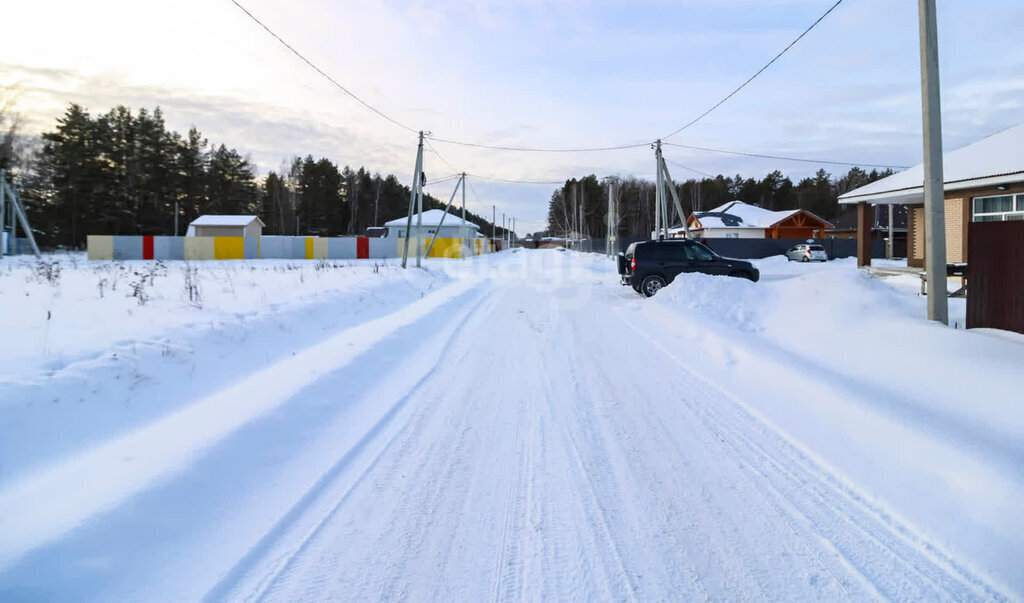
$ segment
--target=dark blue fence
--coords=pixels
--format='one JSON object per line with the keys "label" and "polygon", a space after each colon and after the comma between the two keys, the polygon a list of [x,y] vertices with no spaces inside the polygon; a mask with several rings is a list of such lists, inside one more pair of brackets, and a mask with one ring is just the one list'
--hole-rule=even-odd
{"label": "dark blue fence", "polygon": [[[699,240],[720,255],[727,257],[746,259],[760,259],[782,254],[795,245],[810,241],[823,246],[831,259],[857,256],[857,241],[853,239],[738,239],[710,238]],[[583,240],[582,250],[598,253],[605,253],[605,239]],[[872,258],[885,258],[885,242],[881,239],[872,239]],[[622,238],[617,241],[618,245],[617,251],[624,251],[630,243],[648,240],[647,238]],[[900,250],[896,248],[898,258]]]}

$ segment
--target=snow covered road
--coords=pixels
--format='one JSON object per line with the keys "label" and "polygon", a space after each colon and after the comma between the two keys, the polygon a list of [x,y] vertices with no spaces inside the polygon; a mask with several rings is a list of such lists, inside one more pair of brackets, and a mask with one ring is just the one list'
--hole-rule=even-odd
{"label": "snow covered road", "polygon": [[[745,396],[756,383],[734,384],[712,379],[701,367],[707,350],[667,342],[665,321],[607,272],[568,253],[525,252],[451,269],[455,283],[384,316],[329,336],[307,362],[288,358],[238,380],[223,391],[0,488],[0,528],[52,527],[17,540],[0,535],[0,599],[197,600],[509,600],[821,599],[998,600],[1013,594],[928,538],[806,452],[804,446],[753,411]],[[267,391],[269,378],[277,384],[271,405],[237,404]],[[31,490],[54,474],[68,484],[62,501],[59,488]],[[174,422],[189,414],[203,425],[200,438]],[[146,437],[163,427],[166,437]]]}

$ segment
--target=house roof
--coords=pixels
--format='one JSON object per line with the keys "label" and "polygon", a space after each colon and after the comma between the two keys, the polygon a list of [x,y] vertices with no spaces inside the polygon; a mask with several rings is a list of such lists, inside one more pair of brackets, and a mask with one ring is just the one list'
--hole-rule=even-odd
{"label": "house roof", "polygon": [[693,214],[703,229],[718,228],[738,229],[743,228],[768,228],[804,210],[795,209],[791,210],[771,211],[736,200],[729,202],[707,212],[697,212]]}
{"label": "house roof", "polygon": [[190,223],[190,226],[233,227],[244,227],[249,225],[254,221],[258,222],[261,227],[266,225],[256,215],[203,215]]}
{"label": "house roof", "polygon": [[[943,177],[945,191],[1005,184],[1024,181],[1024,122],[955,150],[943,154]],[[906,170],[863,186],[840,196],[839,203],[869,202],[874,203],[919,203],[923,198],[924,167],[922,162]]]}
{"label": "house roof", "polygon": [[[439,209],[433,209],[422,212],[422,226],[438,226],[445,212]],[[444,219],[444,226],[464,226],[471,229],[479,229],[477,225],[467,221],[464,223],[460,217],[448,211],[448,215]],[[403,227],[407,225],[408,216],[386,222],[384,226],[393,227]],[[412,220],[413,226],[416,226],[417,215],[413,213]]]}

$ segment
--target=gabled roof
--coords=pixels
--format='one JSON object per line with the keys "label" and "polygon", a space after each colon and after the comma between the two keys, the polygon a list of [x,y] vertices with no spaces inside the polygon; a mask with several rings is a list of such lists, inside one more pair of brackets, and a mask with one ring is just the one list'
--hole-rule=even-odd
{"label": "gabled roof", "polygon": [[[769,228],[790,217],[803,211],[798,209],[793,210],[771,211],[736,200],[729,202],[707,212],[697,212],[692,215],[704,229],[717,228],[737,229],[742,228]],[[805,212],[821,221],[828,223],[809,212]]]}
{"label": "gabled roof", "polygon": [[[945,191],[1005,184],[1024,181],[1024,124],[1019,124],[958,149],[943,154],[943,177]],[[871,202],[876,203],[919,203],[923,197],[924,167],[922,163],[901,172],[874,182],[839,196],[839,203]]]}
{"label": "gabled roof", "polygon": [[[438,226],[445,212],[439,209],[433,209],[422,212],[422,219],[421,226]],[[444,218],[444,226],[462,226],[472,229],[479,229],[477,225],[467,221],[463,224],[462,218],[448,211],[447,217]],[[406,227],[408,216],[386,222],[384,226],[393,227]],[[413,213],[412,220],[413,227],[415,227],[417,220],[417,215]]]}
{"label": "gabled roof", "polygon": [[244,227],[249,225],[255,221],[259,223],[261,227],[266,226],[256,215],[203,215],[190,223],[190,226],[209,226],[214,227],[218,226],[229,227]]}

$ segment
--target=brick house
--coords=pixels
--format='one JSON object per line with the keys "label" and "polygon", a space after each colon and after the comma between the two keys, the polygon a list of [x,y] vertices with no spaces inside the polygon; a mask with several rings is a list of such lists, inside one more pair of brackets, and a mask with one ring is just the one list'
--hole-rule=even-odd
{"label": "brick house", "polygon": [[[1024,220],[1024,124],[1020,124],[943,155],[946,243],[947,263],[963,263],[968,261],[968,223],[973,222]],[[907,204],[907,255],[909,267],[923,267],[925,229],[923,194],[924,170],[921,163],[906,170],[849,192],[839,197],[839,204],[855,205],[857,210],[858,242],[858,265],[870,265],[870,233],[874,205]]]}

